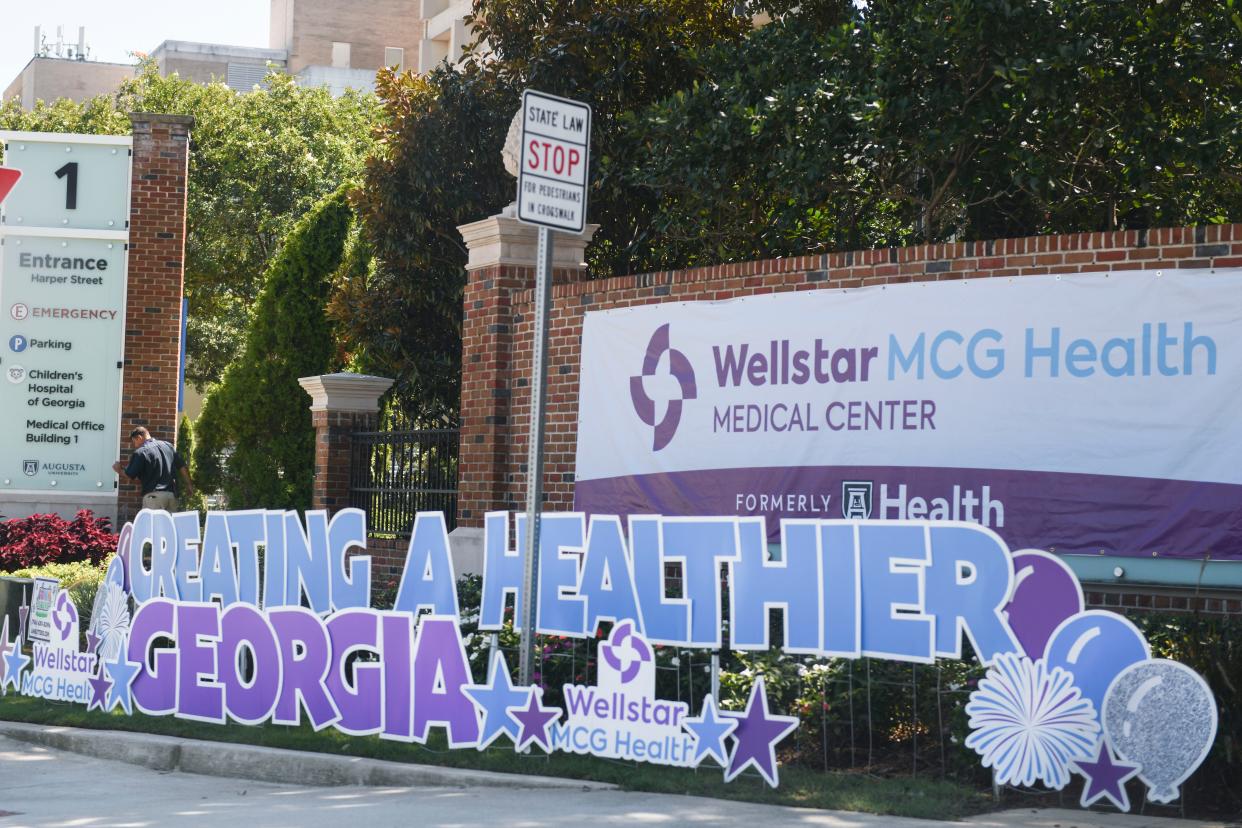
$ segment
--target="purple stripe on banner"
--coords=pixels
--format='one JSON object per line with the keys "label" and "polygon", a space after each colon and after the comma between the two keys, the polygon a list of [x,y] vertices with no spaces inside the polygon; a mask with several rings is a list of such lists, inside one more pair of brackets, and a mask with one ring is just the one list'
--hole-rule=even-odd
{"label": "purple stripe on banner", "polygon": [[597,514],[762,515],[768,519],[769,538],[778,539],[780,518],[843,518],[843,482],[855,483],[852,506],[867,505],[872,519],[922,518],[972,520],[993,528],[1012,548],[1049,548],[1060,554],[1100,554],[1141,557],[1202,558],[1242,560],[1242,485],[1098,475],[1010,470],[831,466],[708,470],[638,475],[576,482],[574,509]]}

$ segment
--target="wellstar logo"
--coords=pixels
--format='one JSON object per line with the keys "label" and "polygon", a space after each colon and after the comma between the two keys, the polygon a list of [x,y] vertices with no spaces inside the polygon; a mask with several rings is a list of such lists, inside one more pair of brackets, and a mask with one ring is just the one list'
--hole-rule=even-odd
{"label": "wellstar logo", "polygon": [[[659,451],[670,443],[679,425],[684,401],[698,398],[693,368],[684,354],[670,346],[670,324],[664,324],[655,331],[649,342],[640,375],[629,378],[633,406],[641,421],[654,429],[653,451]],[[657,420],[657,402],[665,402],[664,414]],[[661,359],[667,351],[668,361]],[[664,372],[659,371],[662,364],[665,368]]]}

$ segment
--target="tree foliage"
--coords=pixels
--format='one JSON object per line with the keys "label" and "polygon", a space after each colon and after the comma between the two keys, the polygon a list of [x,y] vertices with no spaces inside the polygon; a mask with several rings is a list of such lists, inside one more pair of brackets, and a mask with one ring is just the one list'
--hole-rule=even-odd
{"label": "tree foliage", "polygon": [[326,306],[334,274],[341,265],[353,217],[344,186],[315,207],[295,225],[272,262],[259,295],[241,355],[228,367],[219,386],[209,395],[199,420],[194,459],[200,487],[206,491],[223,491],[233,509],[254,507],[296,509],[310,508],[314,465],[314,434],[306,395],[297,378],[327,373],[335,364],[335,345]]}
{"label": "tree foliage", "polygon": [[660,249],[654,258],[662,266],[908,243],[1237,220],[1242,213],[1242,18],[1233,0],[1083,3],[1072,0],[929,0],[917,3],[875,0],[836,26],[819,27],[795,10],[753,34],[740,49],[719,48],[705,57],[705,79],[630,118],[630,136],[643,147],[629,170],[630,179],[659,196]]}
{"label": "tree foliage", "polygon": [[397,396],[408,401],[410,412],[433,421],[456,410],[460,357],[460,320],[466,251],[456,227],[498,212],[511,198],[512,181],[503,170],[499,153],[513,109],[476,65],[460,73],[441,69],[424,78],[382,70],[376,86],[387,114],[376,155],[368,162],[365,184],[355,197],[366,228],[365,248],[374,252],[373,264],[351,257],[350,278],[342,279],[332,304],[334,316],[341,321],[352,360],[363,371],[398,378]]}
{"label": "tree foliage", "polygon": [[588,101],[594,108],[589,219],[602,225],[586,255],[594,276],[811,252],[940,241],[1225,221],[1242,217],[1242,17],[1239,0],[1178,0],[1090,3],[1073,0],[877,0],[859,5],[843,0],[771,0],[746,6],[771,21],[754,29],[733,3],[695,3],[678,0],[553,0],[476,0],[473,21],[479,36],[464,66],[421,77],[386,75],[379,86],[387,115],[359,203],[376,265],[338,290],[333,310],[347,332],[345,347],[369,370],[393,376],[417,414],[442,415],[456,410],[463,250],[456,226],[491,215],[512,198],[512,180],[502,174],[498,153],[521,89],[529,87]]}
{"label": "tree foliage", "polygon": [[239,350],[250,311],[262,286],[262,276],[280,242],[298,218],[321,199],[361,173],[363,160],[373,147],[371,131],[380,113],[375,96],[352,93],[334,99],[327,89],[298,87],[291,76],[273,71],[266,79],[267,88],[239,93],[222,84],[199,84],[174,76],[161,78],[153,64],[146,64],[136,78],[123,84],[118,93],[79,104],[66,100],[38,104],[32,112],[23,112],[16,100],[0,106],[0,129],[58,132],[129,134],[129,112],[184,114],[194,116],[187,201],[186,291],[189,298],[187,379],[201,389],[216,380]]}
{"label": "tree foliage", "polygon": [[698,51],[720,42],[737,42],[749,28],[748,19],[734,15],[734,3],[721,0],[556,0],[534,3],[524,0],[476,0],[471,22],[478,38],[461,66],[442,66],[425,76],[381,72],[377,88],[386,115],[358,202],[376,264],[365,273],[341,286],[332,308],[347,334],[346,346],[362,369],[398,378],[396,395],[411,415],[430,422],[453,414],[458,406],[460,371],[460,321],[466,251],[456,227],[494,215],[515,198],[516,186],[503,169],[500,153],[522,89],[527,86],[588,101],[593,106],[591,220],[602,225],[587,253],[593,269],[603,273],[631,270],[635,254],[657,243],[646,231],[656,202],[651,193],[619,179],[629,145],[622,136],[622,114],[665,98],[698,73]]}
{"label": "tree foliage", "polygon": [[195,486],[193,494],[189,496],[178,484],[178,506],[181,511],[196,511],[200,513],[205,513],[206,505],[202,490],[199,486],[195,461],[195,436],[193,422],[188,415],[182,414],[178,425],[176,451],[187,464],[187,472]]}

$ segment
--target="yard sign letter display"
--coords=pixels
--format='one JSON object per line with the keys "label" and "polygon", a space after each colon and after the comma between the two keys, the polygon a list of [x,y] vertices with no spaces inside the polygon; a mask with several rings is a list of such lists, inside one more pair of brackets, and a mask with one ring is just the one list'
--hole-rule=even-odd
{"label": "yard sign letter display", "polygon": [[[1154,658],[1141,633],[1120,615],[1083,608],[1082,589],[1070,569],[1056,557],[1036,549],[1012,553],[998,534],[973,522],[786,519],[779,525],[780,555],[770,554],[764,518],[700,517],[544,515],[537,611],[539,633],[583,638],[610,622],[610,637],[600,644],[595,682],[565,684],[555,706],[538,686],[514,686],[504,654],[493,652],[484,675],[472,675],[460,627],[456,584],[443,514],[420,514],[414,525],[394,610],[373,610],[364,513],[350,508],[332,515],[261,510],[210,513],[201,529],[197,515],[144,510],[124,528],[82,646],[76,608],[63,589],[52,603],[50,640],[24,653],[21,630],[0,629],[0,689],[84,704],[90,708],[222,723],[299,725],[423,744],[438,729],[452,748],[483,750],[503,738],[517,750],[560,751],[694,768],[710,758],[729,781],[751,768],[773,786],[779,784],[777,749],[799,721],[772,708],[762,678],[755,681],[741,710],[724,710],[710,694],[697,708],[655,695],[655,645],[720,649],[726,622],[733,650],[768,650],[770,608],[783,609],[785,651],[827,657],[869,657],[919,663],[962,658],[966,642],[988,669],[966,707],[970,729],[967,743],[1003,784],[1064,788],[1075,775],[1084,778],[1083,805],[1105,799],[1127,811],[1126,779],[1141,778],[1153,801],[1170,802],[1213,745],[1218,714],[1206,682],[1179,663]],[[511,529],[523,538],[523,515],[487,514],[480,630],[502,630],[508,601],[521,613],[523,551],[510,545]],[[670,599],[664,585],[665,564],[681,563],[685,595]],[[720,566],[728,571],[728,602],[721,601]]]}

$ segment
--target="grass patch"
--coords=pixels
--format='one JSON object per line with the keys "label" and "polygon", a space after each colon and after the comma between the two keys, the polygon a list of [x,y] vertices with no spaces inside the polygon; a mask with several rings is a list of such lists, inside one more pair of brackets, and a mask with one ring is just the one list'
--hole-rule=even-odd
{"label": "grass patch", "polygon": [[408,744],[371,737],[349,737],[331,728],[316,733],[308,726],[292,727],[269,724],[253,726],[203,724],[174,718],[87,711],[81,706],[10,694],[0,698],[0,720],[38,724],[159,734],[187,738],[380,759],[390,761],[514,773],[538,774],[614,783],[627,790],[689,795],[783,805],[934,819],[956,819],[990,809],[992,801],[980,791],[954,782],[908,777],[884,778],[862,773],[822,772],[787,766],[781,768],[781,787],[773,790],[752,770],[726,785],[718,768],[708,760],[698,771],[559,753],[520,755],[507,747],[484,750],[449,750],[441,730],[435,729],[427,745]]}

